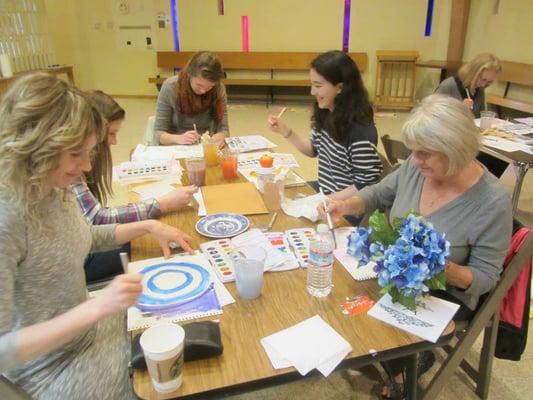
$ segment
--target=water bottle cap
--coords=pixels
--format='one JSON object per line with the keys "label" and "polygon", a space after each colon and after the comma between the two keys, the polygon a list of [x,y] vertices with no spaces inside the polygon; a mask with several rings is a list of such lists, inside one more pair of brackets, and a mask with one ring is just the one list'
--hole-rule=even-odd
{"label": "water bottle cap", "polygon": [[327,233],[329,232],[329,228],[327,224],[318,224],[317,228],[317,232],[320,233]]}

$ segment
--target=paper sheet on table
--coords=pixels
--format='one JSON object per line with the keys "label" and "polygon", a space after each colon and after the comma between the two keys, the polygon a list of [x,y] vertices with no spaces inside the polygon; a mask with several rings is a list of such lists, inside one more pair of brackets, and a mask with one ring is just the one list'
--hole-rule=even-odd
{"label": "paper sheet on table", "polygon": [[399,303],[393,303],[390,295],[386,294],[368,311],[368,315],[429,341],[435,343],[438,339],[459,308],[458,304],[453,303],[431,296],[424,297],[417,301],[417,310],[416,314],[409,310]]}
{"label": "paper sheet on table", "polygon": [[248,135],[244,136],[235,136],[224,139],[231,151],[238,152],[246,152],[259,150],[273,148],[278,146],[264,137],[260,135]]}
{"label": "paper sheet on table", "polygon": [[532,147],[521,143],[493,136],[485,136],[481,138],[484,145],[502,150],[508,152],[512,152],[521,151],[530,152]]}
{"label": "paper sheet on table", "polygon": [[194,199],[197,201],[198,205],[198,216],[206,216],[207,214],[206,208],[201,190],[198,190],[197,192],[193,194]]}
{"label": "paper sheet on table", "polygon": [[288,215],[294,217],[305,217],[315,223],[318,219],[318,215],[317,206],[321,203],[323,198],[326,198],[320,193],[299,199],[295,200],[286,199],[282,206],[283,211]]}
{"label": "paper sheet on table", "polygon": [[350,344],[319,316],[317,315],[290,327],[260,340],[275,369],[290,366],[294,366],[303,376],[316,367],[325,377],[329,375],[351,350]]}
{"label": "paper sheet on table", "polygon": [[203,148],[201,144],[191,145],[160,146],[147,146],[139,143],[132,154],[132,161],[145,161],[157,159],[173,159],[171,158],[179,159],[193,157],[203,157]]}
{"label": "paper sheet on table", "polygon": [[372,279],[377,277],[377,274],[374,270],[375,262],[371,261],[364,265],[360,266],[357,259],[347,253],[347,243],[349,235],[356,229],[353,227],[341,227],[334,230],[337,243],[337,247],[334,251],[334,256],[349,273],[354,279],[359,281],[364,280]]}
{"label": "paper sheet on table", "polygon": [[284,255],[276,249],[262,232],[258,229],[254,228],[232,238],[231,241],[233,248],[244,246],[258,247],[264,250],[266,254],[266,257],[264,266],[264,270],[268,271],[283,264],[291,258]]}
{"label": "paper sheet on table", "polygon": [[238,167],[247,169],[251,168],[255,169],[259,167],[259,161],[260,157],[264,155],[270,155],[273,159],[273,167],[279,167],[283,166],[293,168],[300,167],[297,161],[292,153],[274,153],[267,151],[261,151],[259,152],[253,152],[241,154],[238,155]]}
{"label": "paper sheet on table", "polygon": [[133,188],[132,191],[139,194],[141,200],[156,199],[161,197],[176,190],[176,188],[167,183],[162,183],[158,182],[158,183],[140,186]]}
{"label": "paper sheet on table", "polygon": [[515,119],[517,122],[531,126],[533,126],[533,117],[524,117],[522,118],[515,118]]}

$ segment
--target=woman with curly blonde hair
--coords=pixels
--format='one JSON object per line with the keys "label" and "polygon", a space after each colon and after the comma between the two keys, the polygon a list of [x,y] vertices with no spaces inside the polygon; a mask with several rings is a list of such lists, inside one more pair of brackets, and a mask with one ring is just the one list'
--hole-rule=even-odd
{"label": "woman with curly blonde hair", "polygon": [[68,187],[91,168],[91,154],[96,143],[103,139],[105,124],[101,115],[84,94],[67,83],[49,74],[39,73],[22,76],[16,81],[0,101],[0,255],[0,372],[37,399],[93,399],[97,398],[134,399],[127,370],[129,352],[123,312],[136,301],[142,289],[140,275],[123,274],[115,278],[97,298],[88,299],[82,262],[90,251],[114,248],[146,233],[151,233],[158,241],[167,257],[170,253],[169,244],[176,241],[189,251],[189,237],[177,229],[152,220],[127,224],[90,226],[84,220]]}

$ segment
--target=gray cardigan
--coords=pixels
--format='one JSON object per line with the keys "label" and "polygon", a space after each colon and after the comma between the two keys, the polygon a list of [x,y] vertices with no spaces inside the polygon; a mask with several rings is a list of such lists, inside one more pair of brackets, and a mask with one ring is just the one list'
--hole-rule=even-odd
{"label": "gray cardigan", "polygon": [[90,226],[82,217],[72,194],[54,193],[47,205],[43,223],[44,229],[37,229],[27,224],[10,202],[8,197],[0,190],[0,294],[0,371],[35,398],[44,399],[88,399],[97,398],[134,399],[127,371],[129,348],[123,315],[118,315],[101,321],[60,348],[22,364],[16,359],[16,342],[19,329],[49,320],[75,307],[87,299],[87,293],[83,263],[89,251],[115,248],[115,225]]}
{"label": "gray cardigan", "polygon": [[[443,80],[435,91],[435,93],[444,94],[459,100],[462,101],[467,98],[465,89],[462,83],[458,86],[458,84],[453,76]],[[480,118],[480,112],[484,110],[485,104],[485,92],[484,88],[478,88],[474,96],[473,101],[474,101],[473,106],[472,112],[475,118]]]}
{"label": "gray cardigan", "polygon": [[203,133],[209,130],[211,134],[219,132],[229,132],[227,110],[227,98],[224,86],[222,85],[224,110],[222,119],[219,123],[215,123],[212,118],[212,111],[209,109],[202,113],[193,116],[180,113],[177,108],[176,99],[176,94],[178,75],[165,79],[157,100],[156,117],[154,127],[154,137],[152,145],[159,145],[160,131],[177,134],[181,134],[194,128],[194,123],[199,133]]}
{"label": "gray cardigan", "polygon": [[[511,202],[507,192],[497,178],[485,170],[479,181],[462,195],[425,217],[439,231],[445,233],[447,239],[450,243],[450,260],[455,263],[470,267],[473,274],[473,281],[470,287],[464,290],[449,286],[447,290],[472,310],[476,308],[479,296],[491,290],[499,279],[503,263],[510,241],[512,230],[512,219]],[[399,169],[375,185],[363,188],[359,193],[365,203],[367,211],[372,211],[378,208],[391,208],[390,218],[403,217],[411,208],[419,213],[419,204],[424,177],[417,168],[412,166],[409,157]]]}

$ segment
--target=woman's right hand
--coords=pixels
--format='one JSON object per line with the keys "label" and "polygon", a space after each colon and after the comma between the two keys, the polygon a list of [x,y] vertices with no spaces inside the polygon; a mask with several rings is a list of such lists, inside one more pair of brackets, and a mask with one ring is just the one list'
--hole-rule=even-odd
{"label": "woman's right hand", "polygon": [[198,142],[200,138],[200,136],[196,131],[192,130],[190,130],[176,136],[175,140],[177,144],[181,144],[185,145],[194,144]]}
{"label": "woman's right hand", "polygon": [[473,108],[474,103],[472,99],[466,98],[463,101],[463,102],[468,108],[468,109],[472,110]]}
{"label": "woman's right hand", "polygon": [[[343,200],[336,200],[326,199],[326,204],[327,210],[332,218],[333,222],[340,220],[343,216],[349,214],[347,202]],[[318,205],[317,210],[321,219],[326,220],[326,211],[322,202]]]}
{"label": "woman's right hand", "polygon": [[102,314],[106,317],[123,311],[134,304],[135,304],[142,291],[142,276],[139,274],[122,274],[115,277],[102,291],[94,300]]}
{"label": "woman's right hand", "polygon": [[159,198],[158,200],[161,212],[164,213],[175,211],[189,204],[193,196],[198,190],[197,186],[191,185],[187,186],[181,187]]}
{"label": "woman's right hand", "polygon": [[290,129],[279,117],[275,116],[270,116],[268,119],[269,127],[271,131],[281,134],[283,137],[287,137],[290,133]]}

